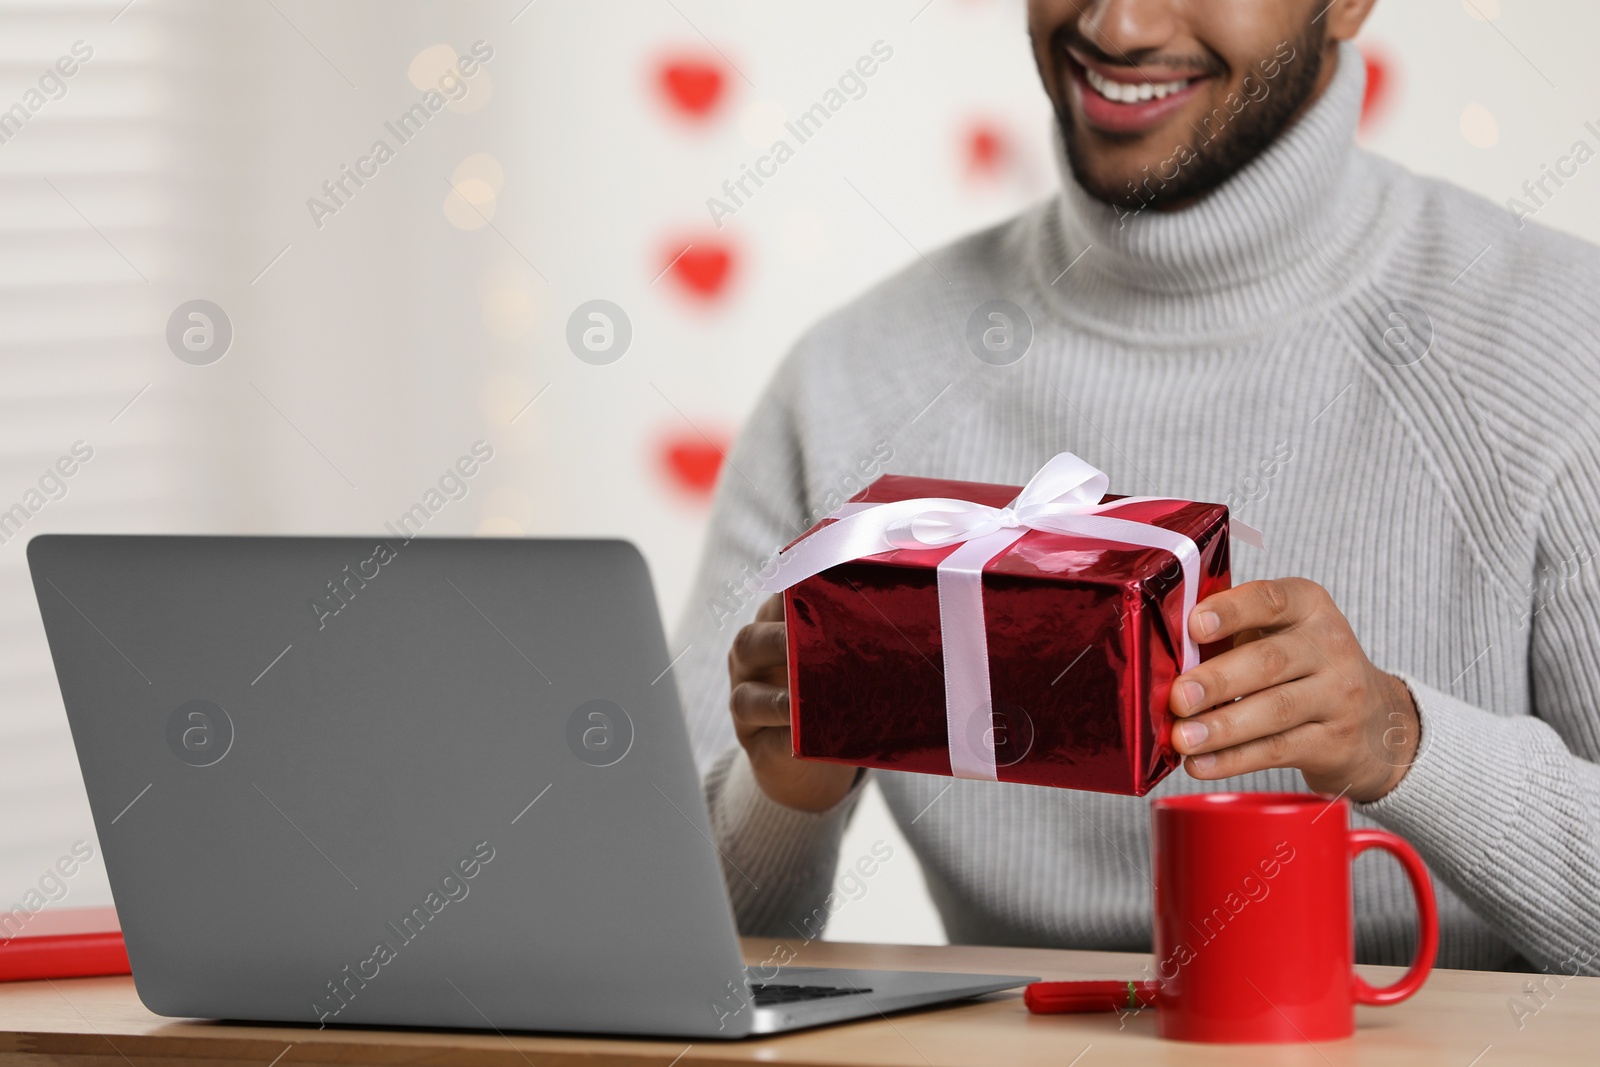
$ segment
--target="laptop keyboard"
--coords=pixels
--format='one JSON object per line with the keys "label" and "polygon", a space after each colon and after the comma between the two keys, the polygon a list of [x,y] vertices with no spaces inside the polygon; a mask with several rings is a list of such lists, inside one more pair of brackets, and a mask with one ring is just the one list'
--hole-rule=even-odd
{"label": "laptop keyboard", "polygon": [[847,988],[815,985],[750,983],[749,987],[755,1007],[769,1007],[873,992],[870,988]]}

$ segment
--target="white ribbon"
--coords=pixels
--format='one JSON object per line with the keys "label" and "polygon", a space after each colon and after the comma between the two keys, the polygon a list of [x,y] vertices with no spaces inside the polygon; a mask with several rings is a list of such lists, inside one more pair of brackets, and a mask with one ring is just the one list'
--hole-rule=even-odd
{"label": "white ribbon", "polygon": [[759,582],[761,592],[781,591],[834,566],[894,549],[929,550],[960,544],[936,568],[944,665],[947,735],[953,776],[997,781],[988,649],[982,594],[982,569],[1032,529],[1170,551],[1182,567],[1181,670],[1187,671],[1199,663],[1198,648],[1188,633],[1187,621],[1197,599],[1200,551],[1192,539],[1176,531],[1103,514],[1128,504],[1172,498],[1128,497],[1102,504],[1108,476],[1072,453],[1060,453],[1037,472],[1010,505],[1000,508],[952,498],[918,498],[878,504],[851,503],[833,513],[838,521],[817,530],[779,555],[775,575]]}

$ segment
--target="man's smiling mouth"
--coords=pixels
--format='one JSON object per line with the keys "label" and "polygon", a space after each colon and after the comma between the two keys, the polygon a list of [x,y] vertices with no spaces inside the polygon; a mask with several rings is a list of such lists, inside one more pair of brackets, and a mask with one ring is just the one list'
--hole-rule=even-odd
{"label": "man's smiling mouth", "polygon": [[1109,134],[1137,135],[1154,129],[1164,123],[1199,91],[1199,86],[1213,78],[1212,72],[1199,70],[1176,70],[1169,66],[1140,66],[1106,63],[1090,57],[1070,46],[1063,51],[1070,77],[1071,91],[1083,119],[1090,127]]}
{"label": "man's smiling mouth", "polygon": [[1196,79],[1188,78],[1163,82],[1142,81],[1137,83],[1114,81],[1089,68],[1084,68],[1084,78],[1094,90],[1106,99],[1123,103],[1131,103],[1164,98],[1189,86]]}

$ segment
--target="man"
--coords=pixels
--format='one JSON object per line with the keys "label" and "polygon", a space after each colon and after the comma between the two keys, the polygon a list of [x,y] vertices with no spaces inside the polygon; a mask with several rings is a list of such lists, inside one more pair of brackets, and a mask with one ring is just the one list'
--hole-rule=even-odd
{"label": "man", "polygon": [[[1600,969],[1600,583],[1593,552],[1600,535],[1600,378],[1593,352],[1600,329],[1600,255],[1443,183],[1419,178],[1353,147],[1365,76],[1352,39],[1374,0],[1033,0],[1029,22],[1038,65],[1058,116],[1064,175],[1060,197],[919,262],[814,328],[785,362],[727,461],[699,585],[678,644],[691,646],[680,667],[731,893],[745,931],[788,936],[819,925],[843,828],[864,781],[853,768],[791,758],[781,612],[746,581],[776,550],[879,470],[1019,485],[1053,453],[1072,450],[1108,472],[1113,491],[1231,502],[1268,533],[1268,553],[1234,552],[1235,588],[1198,604],[1188,623],[1197,640],[1235,637],[1236,647],[1184,675],[1172,686],[1173,743],[1187,761],[1154,795],[1209,789],[1312,790],[1353,800],[1358,822],[1387,826],[1419,847],[1439,883],[1442,967]],[[875,771],[890,808],[917,854],[952,941],[1136,950],[1149,948],[1148,799]],[[1416,938],[1411,898],[1397,866],[1363,860],[1355,878],[1358,959],[1405,963]],[[985,358],[965,340],[973,310],[998,299],[1020,307],[1033,336],[1022,359]]]}

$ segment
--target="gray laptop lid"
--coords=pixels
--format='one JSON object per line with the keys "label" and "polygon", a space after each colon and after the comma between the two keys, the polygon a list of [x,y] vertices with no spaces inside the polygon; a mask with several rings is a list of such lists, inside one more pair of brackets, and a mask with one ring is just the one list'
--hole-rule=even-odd
{"label": "gray laptop lid", "polygon": [[732,920],[673,684],[649,576],[639,552],[624,541],[87,536],[44,535],[29,544],[29,564],[142,1001],[158,1014],[290,1021],[684,1034],[712,1033],[741,971]]}

